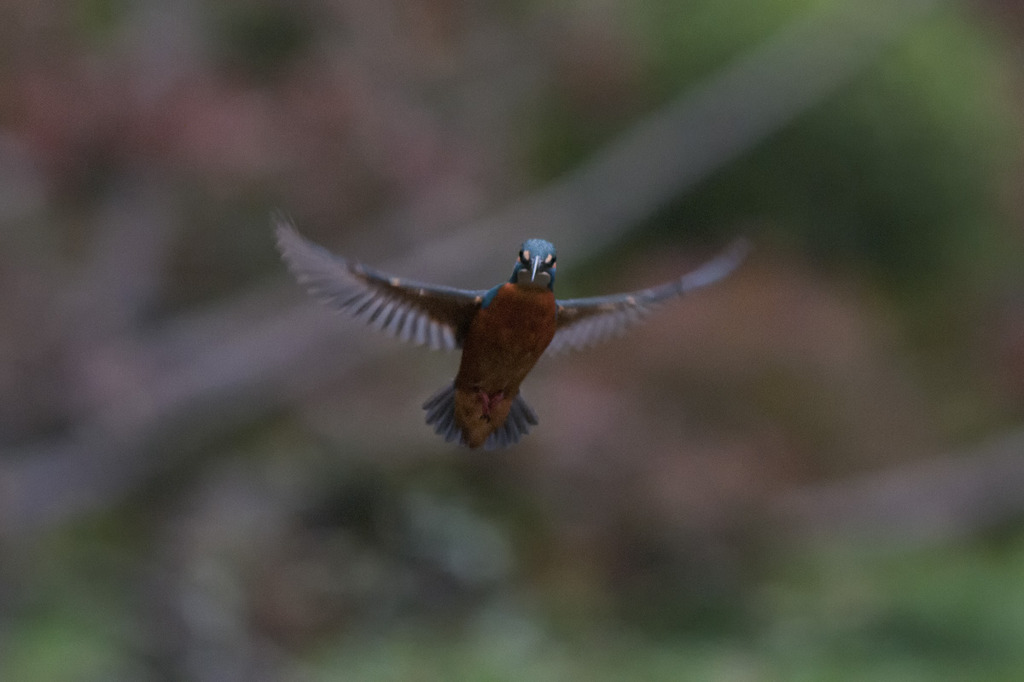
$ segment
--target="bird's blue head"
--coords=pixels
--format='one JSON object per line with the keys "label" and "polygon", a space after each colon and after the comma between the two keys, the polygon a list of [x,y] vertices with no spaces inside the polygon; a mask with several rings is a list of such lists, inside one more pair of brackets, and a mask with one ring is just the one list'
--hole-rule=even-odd
{"label": "bird's blue head", "polygon": [[556,251],[554,245],[547,241],[540,239],[528,239],[523,243],[518,255],[517,261],[509,281],[514,284],[530,287],[553,289],[556,271]]}

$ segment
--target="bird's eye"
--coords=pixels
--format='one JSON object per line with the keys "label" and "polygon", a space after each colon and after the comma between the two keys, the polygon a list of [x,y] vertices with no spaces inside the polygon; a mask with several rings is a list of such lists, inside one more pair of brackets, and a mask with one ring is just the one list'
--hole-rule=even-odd
{"label": "bird's eye", "polygon": [[528,250],[520,251],[520,261],[524,264],[529,264],[530,258],[530,253]]}
{"label": "bird's eye", "polygon": [[550,265],[554,264],[555,260],[554,256],[549,254],[550,255],[547,255],[544,261],[545,265],[551,266]]}

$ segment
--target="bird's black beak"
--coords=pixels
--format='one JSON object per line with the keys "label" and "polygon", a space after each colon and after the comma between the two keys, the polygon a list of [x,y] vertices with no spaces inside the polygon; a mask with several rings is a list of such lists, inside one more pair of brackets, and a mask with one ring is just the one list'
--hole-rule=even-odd
{"label": "bird's black beak", "polygon": [[536,281],[536,276],[541,260],[539,256],[534,256],[532,260],[531,278],[531,282]]}

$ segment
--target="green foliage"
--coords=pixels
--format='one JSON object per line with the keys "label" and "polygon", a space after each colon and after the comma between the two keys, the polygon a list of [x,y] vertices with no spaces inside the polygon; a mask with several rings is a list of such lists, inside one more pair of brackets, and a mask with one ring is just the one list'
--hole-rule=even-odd
{"label": "green foliage", "polygon": [[1024,546],[1019,537],[1003,547],[961,546],[884,555],[865,547],[852,546],[809,554],[787,565],[787,577],[764,591],[764,615],[768,622],[764,638],[767,654],[798,679],[893,679],[898,671],[901,679],[963,679],[992,680],[1013,679],[1024,663],[1024,654],[1018,644],[1024,640],[1024,625],[1019,616],[1024,605]]}
{"label": "green foliage", "polygon": [[311,662],[317,679],[416,680],[667,680],[1014,680],[1024,662],[1019,642],[1024,641],[1024,542],[1018,539],[1001,548],[957,546],[909,553],[881,554],[876,550],[849,548],[789,553],[776,578],[762,582],[753,601],[759,604],[755,629],[738,622],[731,635],[650,639],[625,631],[598,628],[569,637],[556,637],[539,621],[522,612],[497,610],[463,634],[394,633],[378,640],[362,640],[331,647]]}
{"label": "green foliage", "polygon": [[[629,127],[635,118],[673,97],[771,35],[799,14],[799,10],[810,3],[806,0],[768,0],[764,2],[718,2],[702,0],[681,3],[670,0],[648,0],[637,3],[624,3],[618,7],[614,19],[621,27],[622,51],[630,55],[636,69],[631,82],[596,99],[590,89],[576,87],[577,82],[589,76],[580,69],[571,69],[547,91],[535,136],[534,168],[538,177],[546,179],[567,171],[584,160],[595,150]],[[583,50],[599,50],[603,45],[583,45]],[[601,74],[589,77],[600,82]]]}
{"label": "green foliage", "polygon": [[267,2],[228,4],[222,6],[215,27],[218,33],[217,43],[221,48],[221,59],[229,66],[253,77],[264,79],[275,75],[303,50],[312,39],[314,29],[309,23],[309,13],[297,10],[286,3]]}
{"label": "green foliage", "polygon": [[[775,235],[774,239],[807,250],[830,262],[858,263],[897,286],[927,288],[945,280],[962,287],[965,280],[1004,265],[1012,218],[999,186],[1021,148],[1021,135],[1005,90],[1004,56],[990,34],[948,9],[908,36],[879,63],[787,129],[680,198],[651,221],[646,234],[669,237],[733,233],[757,224]],[[646,55],[644,73],[650,108],[708,76],[789,21],[812,2],[778,2],[689,3],[644,3],[622,6],[636,9],[629,24]],[[537,143],[541,175],[554,175],[579,162],[630,121],[613,120],[556,92],[553,107]]]}
{"label": "green foliage", "polygon": [[130,7],[130,3],[126,0],[84,0],[75,4],[74,9],[76,22],[85,36],[101,43],[109,38],[117,29]]}
{"label": "green foliage", "polygon": [[116,679],[123,670],[123,649],[120,642],[104,632],[104,626],[109,629],[114,623],[104,621],[97,626],[95,613],[88,615],[66,611],[57,611],[46,615],[39,615],[23,621],[19,629],[4,648],[4,655],[0,660],[0,678],[25,682],[53,682]]}
{"label": "green foliage", "polygon": [[989,40],[964,22],[946,16],[915,35],[879,65],[825,105],[716,178],[678,209],[677,224],[694,224],[704,215],[720,223],[751,219],[770,223],[828,260],[856,260],[905,284],[916,278],[951,274],[975,257],[991,253],[1006,238],[1009,218],[1000,205],[998,178],[1005,176],[1015,144],[1006,101],[999,100],[996,63]]}
{"label": "green foliage", "polygon": [[642,47],[645,62],[661,96],[668,97],[703,77],[711,75],[722,66],[752,47],[772,36],[791,22],[820,6],[835,4],[826,0],[782,0],[717,2],[713,0],[698,0],[680,3],[669,0],[652,0],[642,3],[624,4],[625,21]]}
{"label": "green foliage", "polygon": [[[23,577],[16,611],[23,610],[25,614],[17,620],[18,626],[0,641],[0,679],[30,682],[56,682],[123,678],[128,662],[125,633],[128,627],[129,614],[125,610],[124,595],[118,592],[124,585],[113,584],[111,575],[97,580],[97,561],[109,560],[109,555],[94,547],[89,555],[82,555],[75,541],[54,537],[39,558],[46,561],[45,567]],[[80,561],[71,560],[72,555]]]}

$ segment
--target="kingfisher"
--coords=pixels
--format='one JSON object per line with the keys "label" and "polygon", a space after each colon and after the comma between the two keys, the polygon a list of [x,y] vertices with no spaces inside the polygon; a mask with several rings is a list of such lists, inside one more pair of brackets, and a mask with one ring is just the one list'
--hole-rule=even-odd
{"label": "kingfisher", "polygon": [[649,315],[658,305],[720,281],[738,266],[750,248],[742,238],[711,261],[676,279],[649,289],[607,296],[560,300],[553,293],[558,259],[554,245],[544,239],[527,239],[520,248],[509,280],[486,290],[467,290],[406,280],[334,254],[303,238],[286,218],[276,218],[277,246],[290,270],[310,294],[396,338],[435,349],[463,351],[456,378],[423,403],[427,423],[448,442],[457,440],[471,448],[496,449],[516,444],[539,420],[520,393],[520,385],[542,355],[585,348],[620,334]]}

